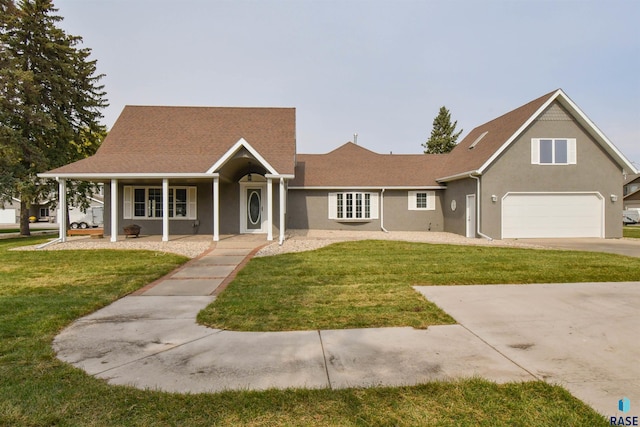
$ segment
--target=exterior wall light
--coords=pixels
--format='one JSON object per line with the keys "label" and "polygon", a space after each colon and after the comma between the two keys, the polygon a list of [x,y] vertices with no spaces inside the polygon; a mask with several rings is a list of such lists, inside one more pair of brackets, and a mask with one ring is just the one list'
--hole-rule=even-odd
{"label": "exterior wall light", "polygon": [[497,202],[497,198],[498,199],[496,195],[492,195],[491,198],[492,202],[495,202],[493,203]]}
{"label": "exterior wall light", "polygon": [[618,198],[618,196],[614,194],[610,194],[612,195],[610,197],[612,202],[616,202]]}

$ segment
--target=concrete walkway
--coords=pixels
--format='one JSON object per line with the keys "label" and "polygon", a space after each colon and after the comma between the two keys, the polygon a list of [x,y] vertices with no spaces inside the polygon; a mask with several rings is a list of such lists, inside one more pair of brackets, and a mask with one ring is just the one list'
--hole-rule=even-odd
{"label": "concrete walkway", "polygon": [[[536,285],[502,287],[488,297],[497,304],[482,304],[486,297],[468,298],[464,295],[481,295],[492,286],[422,287],[419,291],[456,318],[461,324],[429,327],[426,331],[409,328],[390,328],[279,332],[238,332],[206,328],[194,322],[198,312],[216,299],[215,295],[264,242],[263,237],[237,236],[218,242],[213,249],[149,286],[75,322],[54,339],[54,347],[59,358],[113,384],[125,384],[140,388],[189,393],[229,390],[281,388],[332,388],[411,385],[433,381],[477,376],[501,383],[541,379],[561,383],[604,414],[613,413],[619,394],[627,390],[627,397],[640,401],[637,381],[623,383],[623,365],[640,356],[637,345],[629,347],[617,341],[603,343],[602,338],[620,320],[618,316],[596,318],[603,323],[589,338],[589,344],[581,346],[553,328],[561,323],[547,310],[540,314],[533,312],[521,318],[524,308],[547,307],[544,302],[529,305]],[[556,285],[543,296],[551,302],[559,298],[569,306],[576,293],[584,297],[597,289],[613,312],[619,308],[605,295],[617,294],[626,301],[627,327],[619,328],[620,334],[634,334],[632,325],[638,326],[637,310],[629,310],[629,304],[638,306],[640,285],[625,285],[626,294],[611,283],[589,288],[578,286]],[[489,325],[509,324],[513,332],[476,327],[472,315],[465,315],[469,304],[480,323],[486,318]],[[575,380],[576,376],[592,369],[599,374],[593,381]],[[537,364],[520,357],[521,353],[539,359],[552,358],[553,363]],[[567,357],[573,345],[583,358]],[[547,329],[541,329],[540,318],[548,318]],[[534,290],[530,296],[510,290]],[[543,337],[527,335],[534,328]],[[551,351],[556,344],[565,351]],[[570,292],[556,297],[554,291]],[[568,327],[585,328],[584,323]],[[567,314],[566,306],[558,308]]]}
{"label": "concrete walkway", "polygon": [[264,237],[236,236],[218,242],[213,249],[162,279],[90,315],[78,320],[56,337],[54,347],[59,358],[111,383],[176,392],[207,392],[227,390],[301,387],[314,388],[330,388],[417,384],[430,381],[477,376],[500,382],[533,380],[533,376],[489,347],[481,340],[459,325],[436,326],[423,331],[410,328],[392,328],[281,332],[239,332],[211,329],[195,323],[196,314],[213,301],[220,286],[224,286],[246,258],[264,243]]}

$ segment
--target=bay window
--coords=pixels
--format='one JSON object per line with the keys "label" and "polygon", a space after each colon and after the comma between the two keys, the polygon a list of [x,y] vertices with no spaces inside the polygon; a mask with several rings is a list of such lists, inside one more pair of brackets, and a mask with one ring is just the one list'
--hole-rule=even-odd
{"label": "bay window", "polygon": [[329,219],[343,220],[348,221],[366,220],[378,218],[378,194],[367,192],[340,192],[338,193],[329,193]]}

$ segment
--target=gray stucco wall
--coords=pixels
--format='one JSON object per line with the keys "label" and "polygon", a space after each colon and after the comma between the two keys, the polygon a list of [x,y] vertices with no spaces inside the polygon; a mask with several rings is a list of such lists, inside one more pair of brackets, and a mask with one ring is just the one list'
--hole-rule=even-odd
{"label": "gray stucco wall", "polygon": [[[470,178],[465,178],[447,183],[447,188],[444,193],[443,200],[444,231],[466,236],[466,196],[471,194],[476,195],[477,185],[475,180]],[[452,201],[455,201],[456,209],[452,210]]]}
{"label": "gray stucco wall", "polygon": [[[330,190],[290,189],[288,194],[287,227],[293,229],[353,230],[363,230],[374,231],[381,230],[381,218],[358,222],[345,222],[329,219],[328,204],[328,194],[336,190]],[[442,213],[442,190],[436,190],[436,209],[425,211],[408,211],[408,190],[386,190],[382,196],[380,191],[371,191],[379,194],[379,206],[384,206],[384,227],[390,231],[441,231],[445,228]]]}
{"label": "gray stucco wall", "polygon": [[[188,183],[177,181],[170,181],[169,186],[197,186],[197,220],[169,219],[169,235],[187,235],[194,234],[213,235],[213,205],[212,200],[213,182],[208,180],[195,183]],[[220,182],[220,234],[240,234],[240,183],[226,183]],[[145,219],[141,218],[123,219],[123,189],[125,185],[140,186],[161,186],[160,182],[147,182],[139,184],[129,182],[118,184],[118,225],[121,234],[124,226],[135,223],[141,226],[143,235],[162,235],[162,219]],[[273,186],[273,235],[277,236],[279,229],[279,189],[278,182],[274,181]],[[105,186],[105,198],[104,223],[105,234],[111,234],[111,209],[110,205],[111,195],[110,186],[107,182]],[[266,215],[266,211],[262,214]]]}
{"label": "gray stucco wall", "polygon": [[376,219],[359,222],[339,222],[329,218],[328,207],[328,190],[309,190],[289,189],[287,204],[287,227],[291,229],[311,229],[334,230],[364,230],[371,231],[380,230],[380,220]]}
{"label": "gray stucco wall", "polygon": [[436,210],[408,210],[408,190],[386,190],[384,193],[384,227],[389,231],[444,231],[444,219],[442,213],[442,206],[443,190],[435,190]]}
{"label": "gray stucco wall", "polygon": [[[578,123],[561,114],[558,110],[559,106],[553,106],[554,114],[535,121],[491,166],[482,177],[482,213],[481,222],[482,232],[494,238],[501,238],[501,198],[508,192],[588,192],[597,191],[604,197],[605,213],[605,238],[618,238],[622,236],[621,216],[622,212],[622,187],[623,181],[622,170],[616,163],[587,133]],[[576,138],[576,165],[539,165],[531,164],[531,138]],[[618,195],[618,202],[611,202],[610,194]],[[491,195],[497,195],[498,202],[491,202]]]}

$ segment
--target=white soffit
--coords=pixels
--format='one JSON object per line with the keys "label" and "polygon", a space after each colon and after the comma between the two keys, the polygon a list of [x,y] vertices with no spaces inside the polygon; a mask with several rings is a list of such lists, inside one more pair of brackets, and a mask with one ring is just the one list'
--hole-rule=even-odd
{"label": "white soffit", "polygon": [[229,159],[239,150],[244,147],[248,151],[251,153],[258,162],[269,171],[269,174],[278,175],[278,172],[260,155],[258,151],[253,148],[244,138],[242,138],[232,146],[215,164],[211,166],[207,172],[208,174],[213,173],[220,170]]}

